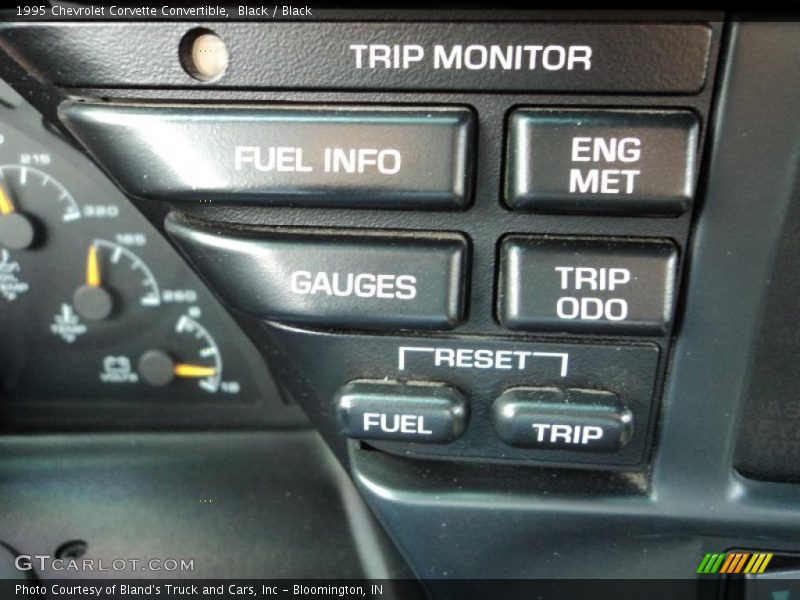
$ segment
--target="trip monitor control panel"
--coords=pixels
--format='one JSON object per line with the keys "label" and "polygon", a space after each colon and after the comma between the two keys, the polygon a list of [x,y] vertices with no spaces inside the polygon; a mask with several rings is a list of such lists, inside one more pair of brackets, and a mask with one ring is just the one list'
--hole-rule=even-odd
{"label": "trip monitor control panel", "polygon": [[[233,63],[219,81],[199,87],[165,64],[164,77],[189,89],[180,101],[165,90],[140,98],[109,89],[126,83],[129,73],[89,71],[82,83],[104,92],[63,101],[57,110],[62,123],[127,193],[164,206],[166,232],[226,305],[262,322],[260,336],[277,376],[336,447],[348,439],[403,456],[619,469],[646,469],[659,410],[660,387],[674,331],[687,238],[695,206],[719,44],[720,23],[417,23],[306,23],[275,23],[265,41],[279,60],[266,61],[245,49],[230,60],[253,60],[246,70]],[[290,47],[309,67],[294,73],[275,67]],[[309,55],[303,41],[332,35],[330,54]],[[216,33],[233,45],[251,24],[227,24]],[[39,65],[55,82],[69,76],[70,66]],[[0,30],[0,42],[22,44],[23,33]],[[180,24],[159,24],[165,34],[178,35]]]}

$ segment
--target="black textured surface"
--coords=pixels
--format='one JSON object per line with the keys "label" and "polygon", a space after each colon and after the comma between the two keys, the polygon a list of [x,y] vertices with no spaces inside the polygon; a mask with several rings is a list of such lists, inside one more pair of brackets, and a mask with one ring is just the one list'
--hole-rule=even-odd
{"label": "black textured surface", "polygon": [[[262,344],[272,355],[274,374],[307,413],[337,454],[344,460],[346,440],[342,435],[332,400],[340,387],[350,380],[360,378],[449,383],[458,388],[467,400],[470,414],[465,433],[449,444],[434,444],[374,441],[370,445],[390,452],[409,456],[504,463],[564,465],[642,470],[647,460],[654,413],[653,392],[658,389],[657,372],[659,353],[655,344],[639,345],[529,342],[516,338],[488,338],[476,336],[429,336],[365,335],[313,332],[268,324],[264,329]],[[503,443],[495,432],[491,405],[507,388],[534,385],[606,390],[617,394],[621,403],[630,410],[638,426],[629,443],[617,453],[595,454],[581,451],[514,448]]]}
{"label": "black textured surface", "polygon": [[[800,72],[796,71],[798,23],[743,23],[734,25],[719,110],[714,127],[715,153],[710,163],[696,235],[690,249],[692,263],[688,275],[683,315],[667,381],[652,473],[638,494],[622,486],[619,479],[546,471],[506,472],[493,467],[467,469],[456,464],[441,466],[352,449],[353,471],[363,492],[420,573],[445,577],[606,577],[610,574],[634,577],[692,577],[704,553],[735,547],[773,551],[796,549],[800,537],[799,486],[749,481],[733,471],[733,456],[740,425],[750,417],[743,411],[752,362],[756,351],[766,291],[779,231],[793,192],[796,170],[797,120],[796,99],[800,89]],[[421,541],[418,531],[437,531]]]}
{"label": "black textured surface", "polygon": [[[22,59],[22,64],[38,78],[61,86],[202,86],[283,89],[318,89],[493,90],[670,93],[698,93],[705,85],[712,31],[703,24],[604,23],[600,24],[482,23],[314,23],[274,22],[255,25],[229,22],[188,24],[172,23],[72,23],[66,26],[43,23],[11,23],[0,28],[0,47]],[[434,44],[444,44],[448,56],[452,45],[461,45],[464,51],[472,44],[495,45],[501,40],[503,50],[508,45],[592,45],[592,65],[588,71],[577,68],[555,70],[537,69],[433,69]],[[181,37],[196,26],[209,27],[226,42],[231,58],[225,75],[211,84],[200,83],[184,71],[177,56]],[[351,44],[421,45],[427,57],[406,69],[357,69]]]}
{"label": "black textured surface", "polygon": [[[171,578],[246,578],[403,577],[408,575],[346,476],[315,433],[122,435],[7,437],[0,440],[0,539],[24,555],[52,555],[65,540],[84,540],[88,546],[84,559],[102,560],[108,566],[117,558],[194,560],[194,570],[168,573]],[[92,574],[100,577],[164,577],[164,573],[128,570]],[[35,570],[40,578],[82,578],[88,574],[75,570],[47,571]]]}
{"label": "black textured surface", "polygon": [[800,402],[797,367],[800,354],[800,314],[796,302],[800,295],[800,243],[800,142],[800,127],[793,123],[797,141],[792,148],[787,148],[787,162],[794,158],[795,170],[787,170],[784,176],[787,182],[794,175],[797,180],[782,232],[772,232],[781,238],[769,280],[763,282],[768,288],[761,333],[755,351],[755,358],[744,411],[747,417],[744,421],[736,455],[736,467],[742,474],[759,479],[800,482]]}
{"label": "black textured surface", "polygon": [[[797,131],[786,124],[796,124],[797,73],[797,24],[745,23],[734,28],[719,113],[714,129],[715,153],[703,195],[696,238],[691,246],[685,309],[668,381],[652,474],[566,472],[557,470],[422,461],[352,448],[349,460],[361,489],[420,574],[434,577],[605,576],[692,576],[704,552],[743,546],[773,550],[795,550],[800,532],[796,509],[800,494],[796,485],[758,483],[741,478],[731,469],[737,431],[743,419],[743,396],[761,323],[765,282],[770,276],[777,238],[795,178]],[[484,226],[472,232],[478,262],[486,267],[474,272],[470,323],[460,331],[498,331],[490,316],[497,233],[519,230],[545,233],[671,237],[682,244],[690,222],[687,216],[674,219],[594,219],[508,215],[498,205],[501,135],[506,112],[514,104],[559,105],[667,106],[698,109],[704,115],[710,95],[708,85],[699,97],[629,97],[461,95],[375,93],[372,101],[456,102],[476,105],[481,124],[478,166],[483,169],[473,210],[454,216],[392,214],[394,228],[468,229],[477,221]],[[194,207],[193,212],[226,221],[280,225],[380,227],[387,217],[374,211],[230,210],[223,207]],[[136,97],[297,101],[363,101],[363,96],[352,93],[275,93],[183,90],[135,91]],[[131,96],[132,90],[72,90],[83,95]],[[315,377],[314,366],[305,364],[306,371],[292,371],[299,379]],[[155,220],[164,214],[141,202]],[[263,350],[274,358],[278,348],[268,345]],[[329,436],[335,446],[342,438]],[[54,105],[46,96],[42,106]]]}

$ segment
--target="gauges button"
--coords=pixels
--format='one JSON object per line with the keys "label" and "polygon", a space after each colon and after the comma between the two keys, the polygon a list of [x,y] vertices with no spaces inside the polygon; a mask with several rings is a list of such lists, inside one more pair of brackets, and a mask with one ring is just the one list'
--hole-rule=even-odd
{"label": "gauges button", "polygon": [[222,297],[234,308],[268,319],[298,324],[377,329],[450,329],[463,318],[468,247],[464,236],[452,233],[392,232],[357,230],[332,231],[297,228],[279,228],[223,233],[219,228],[180,221],[171,216],[166,221],[167,230]]}

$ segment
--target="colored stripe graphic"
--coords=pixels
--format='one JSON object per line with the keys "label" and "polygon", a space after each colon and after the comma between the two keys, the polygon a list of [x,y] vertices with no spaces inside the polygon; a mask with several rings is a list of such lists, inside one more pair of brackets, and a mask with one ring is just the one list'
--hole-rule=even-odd
{"label": "colored stripe graphic", "polygon": [[698,567],[696,573],[704,573],[709,572],[705,569],[707,569],[708,564],[711,560],[712,554],[707,552]]}
{"label": "colored stripe graphic", "polygon": [[763,560],[764,554],[758,553],[754,553],[751,558],[744,570],[745,573],[753,573],[757,571],[755,571]]}
{"label": "colored stripe graphic", "polygon": [[737,561],[739,554],[734,553],[727,554],[723,564],[719,571],[721,573],[726,574],[731,570],[732,566]]}
{"label": "colored stripe graphic", "polygon": [[[749,574],[758,574],[763,573],[773,556],[773,553],[754,553],[743,572]],[[741,568],[735,571],[737,573],[741,572]]]}
{"label": "colored stripe graphic", "polygon": [[750,555],[749,553],[740,554],[740,557],[735,564],[731,572],[734,573],[740,573]]}
{"label": "colored stripe graphic", "polygon": [[726,555],[719,553],[707,553],[701,563],[697,570],[697,573],[703,573],[710,574],[717,573]]}
{"label": "colored stripe graphic", "polygon": [[769,563],[773,557],[773,553],[752,553],[735,552],[731,553],[706,553],[699,565],[696,572],[700,574],[739,574],[743,573],[748,574],[759,574],[764,573]]}
{"label": "colored stripe graphic", "polygon": [[764,573],[767,567],[767,566],[773,557],[773,553],[770,553],[766,554],[764,559],[762,563],[760,564],[759,568],[758,573]]}

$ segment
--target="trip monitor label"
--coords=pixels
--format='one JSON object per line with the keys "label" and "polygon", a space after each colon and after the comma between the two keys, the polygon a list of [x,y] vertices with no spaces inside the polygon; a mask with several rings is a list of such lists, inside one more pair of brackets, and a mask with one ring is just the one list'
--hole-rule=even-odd
{"label": "trip monitor label", "polygon": [[[697,94],[705,87],[712,56],[712,43],[721,33],[721,22],[670,22],[516,22],[352,21],[318,22],[300,19],[276,19],[260,24],[258,36],[252,35],[252,23],[226,23],[222,37],[231,49],[231,66],[218,83],[229,89],[380,91],[501,91],[618,94]],[[33,68],[45,82],[66,85],[79,80],[84,87],[129,87],[146,83],[185,87],[187,75],[173,55],[157,45],[142,45],[136,36],[121,36],[113,24],[75,23],[68,35],[55,24],[22,24],[0,32],[0,43],[24,55],[26,40],[47,37],[57,40],[50,53],[28,53]],[[72,38],[92,37],[106,52],[79,62],[69,50]],[[179,39],[186,31],[180,23],[151,23],[154,39]],[[139,56],[141,68],[131,68],[129,56]]]}

